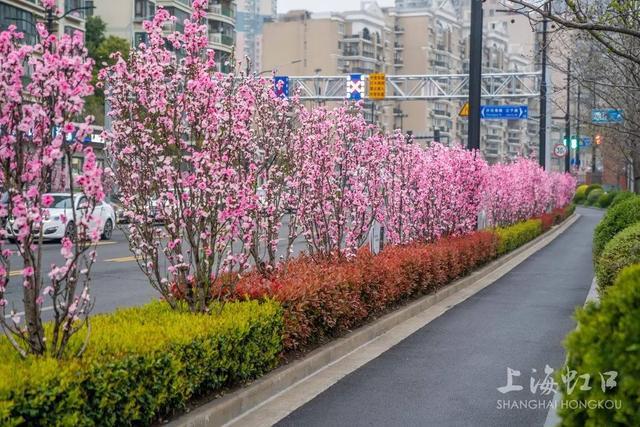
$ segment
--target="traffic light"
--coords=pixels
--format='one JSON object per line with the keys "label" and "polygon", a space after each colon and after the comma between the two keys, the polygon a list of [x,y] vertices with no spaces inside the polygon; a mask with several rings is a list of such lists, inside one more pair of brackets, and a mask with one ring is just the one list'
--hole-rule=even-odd
{"label": "traffic light", "polygon": [[578,145],[578,139],[574,136],[572,136],[571,141],[571,149],[577,149]]}
{"label": "traffic light", "polygon": [[595,137],[595,143],[596,145],[600,145],[602,142],[602,135],[598,134],[596,134]]}

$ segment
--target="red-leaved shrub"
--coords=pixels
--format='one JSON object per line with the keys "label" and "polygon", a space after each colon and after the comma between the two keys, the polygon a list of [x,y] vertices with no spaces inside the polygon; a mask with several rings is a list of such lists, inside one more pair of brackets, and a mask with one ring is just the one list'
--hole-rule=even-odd
{"label": "red-leaved shrub", "polygon": [[302,256],[285,264],[268,278],[253,272],[240,280],[231,299],[249,298],[253,299],[272,298],[280,302],[284,309],[285,329],[284,344],[285,350],[296,350],[311,346],[361,325],[368,318],[379,315],[400,302],[433,292],[496,256],[497,238],[493,233],[482,231],[454,238],[445,238],[431,244],[413,244],[388,247],[375,257],[367,250],[360,250],[352,260],[318,262]]}

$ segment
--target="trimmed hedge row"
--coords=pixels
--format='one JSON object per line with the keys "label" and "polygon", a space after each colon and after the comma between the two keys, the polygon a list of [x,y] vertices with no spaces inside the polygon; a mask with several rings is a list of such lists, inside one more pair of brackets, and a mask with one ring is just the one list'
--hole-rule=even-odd
{"label": "trimmed hedge row", "polygon": [[[255,273],[244,277],[229,298],[234,299],[255,298],[272,298],[280,302],[284,311],[284,349],[291,351],[305,349],[348,331],[385,312],[390,308],[404,301],[435,291],[493,259],[499,254],[503,254],[531,240],[542,233],[542,219],[535,219],[493,231],[481,231],[454,238],[445,238],[430,244],[418,243],[388,247],[375,257],[366,250],[361,250],[352,260],[319,262],[304,257],[290,262],[267,279]],[[573,205],[564,209],[559,209],[548,215],[552,223],[557,223],[573,212]]]}
{"label": "trimmed hedge row", "polygon": [[600,198],[604,196],[605,192],[601,189],[593,189],[593,191],[589,192],[589,193],[586,200],[586,205],[591,206],[593,206],[598,205]]}
{"label": "trimmed hedge row", "polygon": [[574,197],[574,203],[582,203],[586,198],[586,193],[589,186],[585,184],[584,184],[577,187]]}
{"label": "trimmed hedge row", "polygon": [[599,257],[596,263],[596,275],[599,288],[603,290],[612,285],[618,273],[627,266],[636,263],[640,263],[640,221],[615,235],[606,245]]}
{"label": "trimmed hedge row", "polygon": [[610,207],[601,221],[595,228],[593,240],[593,257],[596,264],[598,259],[606,244],[618,233],[627,227],[639,221],[640,221],[640,197],[635,196],[626,198],[626,199]]}
{"label": "trimmed hedge row", "polygon": [[609,192],[603,193],[599,198],[596,203],[597,206],[603,208],[608,208],[611,204],[616,196],[618,195],[618,191],[611,191]]}
{"label": "trimmed hedge row", "polygon": [[362,324],[369,318],[380,314],[404,300],[432,292],[494,258],[498,242],[495,234],[487,231],[482,231],[456,238],[444,238],[432,244],[412,244],[385,248],[380,254],[374,256],[367,250],[360,251],[353,259],[346,261],[317,261],[304,257],[292,261],[268,278],[256,274],[250,274],[240,281],[232,298],[272,298],[280,302],[284,310],[285,329],[283,342],[286,350],[304,349],[341,334]]}
{"label": "trimmed hedge row", "polygon": [[[282,348],[281,340],[283,321],[280,305],[272,301],[227,303],[219,314],[205,315],[175,311],[160,302],[141,307],[119,310],[114,313],[92,316],[91,346],[81,359],[61,362],[53,359],[32,357],[21,361],[5,339],[0,342],[0,379],[0,425],[120,426],[125,425],[149,425],[158,419],[185,408],[189,400],[260,376],[275,366]],[[72,344],[78,349],[79,339]]]}
{"label": "trimmed hedge row", "polygon": [[[567,367],[577,372],[577,376],[589,373],[591,381],[589,391],[577,386],[570,392],[560,377],[556,378],[565,400],[575,400],[583,402],[611,400],[619,402],[616,409],[595,405],[590,407],[559,405],[563,426],[600,426],[615,425],[636,426],[640,424],[640,264],[625,268],[618,277],[615,284],[604,294],[599,304],[590,303],[583,309],[579,309],[576,316],[580,327],[570,333],[565,342],[568,353]],[[602,379],[600,375],[610,371],[617,371],[616,386],[602,388]]]}
{"label": "trimmed hedge row", "polygon": [[616,206],[618,204],[630,198],[632,198],[638,196],[634,193],[628,191],[624,191],[622,192],[618,192],[614,197],[610,205],[610,207]]}
{"label": "trimmed hedge row", "polygon": [[533,219],[504,228],[497,228],[495,231],[499,239],[499,243],[497,253],[501,255],[511,251],[524,244],[532,240],[543,232],[542,220],[538,219]]}

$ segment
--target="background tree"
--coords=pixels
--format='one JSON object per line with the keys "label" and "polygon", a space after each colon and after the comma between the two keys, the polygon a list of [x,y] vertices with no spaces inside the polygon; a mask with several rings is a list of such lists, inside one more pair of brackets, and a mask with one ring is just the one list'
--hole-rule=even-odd
{"label": "background tree", "polygon": [[[592,105],[598,108],[611,108],[624,110],[624,123],[593,126],[590,116],[576,118],[596,132],[605,134],[605,143],[616,151],[631,166],[635,192],[640,192],[640,118],[637,106],[640,99],[640,0],[611,0],[607,1],[587,0],[569,0],[536,2],[532,0],[512,0],[506,3],[519,11],[531,11],[530,18],[536,23],[545,17],[559,25],[562,32],[556,39],[564,39],[563,51],[573,58],[572,73],[575,82],[574,93],[579,85],[583,94],[590,96],[593,100]],[[562,72],[566,72],[563,64],[554,64]]]}
{"label": "background tree", "polygon": [[104,125],[105,112],[104,108],[105,100],[103,89],[97,85],[99,71],[105,67],[113,65],[115,60],[111,56],[116,52],[120,52],[124,58],[128,57],[130,49],[130,44],[126,39],[111,35],[105,37],[106,23],[98,16],[92,16],[87,18],[86,25],[85,39],[88,56],[94,60],[93,76],[92,83],[95,87],[94,94],[86,98],[85,105],[85,111],[95,117],[95,124],[100,125]]}
{"label": "background tree", "polygon": [[[7,204],[0,207],[0,288],[0,326],[14,348],[25,358],[28,354],[47,355],[60,358],[65,356],[70,338],[79,331],[85,331],[85,345],[89,336],[89,312],[92,306],[89,290],[91,266],[95,260],[95,244],[100,237],[97,222],[92,214],[94,208],[104,197],[101,179],[102,172],[90,147],[83,148],[82,140],[89,134],[92,117],[88,115],[79,126],[76,121],[83,108],[83,98],[94,93],[90,81],[93,62],[87,56],[81,34],[65,35],[59,39],[49,33],[40,22],[37,26],[39,41],[35,46],[21,44],[23,34],[17,32],[14,26],[0,33],[0,182],[9,195]],[[85,209],[69,209],[76,232],[63,239],[60,252],[64,260],[61,265],[44,266],[42,249],[43,235],[50,208],[55,201],[47,191],[62,160],[70,164],[73,154],[83,150],[85,161],[82,175],[71,177],[71,168],[67,168],[72,201],[75,193],[82,191],[89,202]],[[11,260],[15,253],[22,259],[21,283],[10,283]],[[53,319],[49,328],[44,328],[41,307],[46,301],[53,307]],[[7,301],[7,289],[14,285],[22,295],[22,309],[15,307],[16,301]],[[15,245],[8,245],[8,237],[15,239]],[[31,70],[29,79],[24,78],[27,68]],[[47,2],[44,7],[53,8],[53,2]]]}

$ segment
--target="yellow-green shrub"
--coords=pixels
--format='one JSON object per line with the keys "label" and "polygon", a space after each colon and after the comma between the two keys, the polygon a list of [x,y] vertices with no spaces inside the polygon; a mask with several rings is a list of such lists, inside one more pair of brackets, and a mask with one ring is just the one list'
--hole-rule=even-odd
{"label": "yellow-green shrub", "polygon": [[589,188],[589,185],[584,184],[577,187],[574,197],[574,202],[577,203],[582,203],[586,198],[587,189]]}
{"label": "yellow-green shrub", "polygon": [[[52,359],[32,358],[20,360],[4,339],[0,344],[0,355],[3,361],[0,367],[0,425],[147,425],[159,418],[184,408],[189,400],[257,377],[275,367],[282,345],[282,315],[280,306],[274,302],[253,302],[227,303],[219,314],[203,315],[174,311],[159,302],[142,307],[119,310],[114,313],[92,317],[91,345],[81,359],[60,362]],[[81,337],[77,336],[71,347],[79,348]]]}
{"label": "yellow-green shrub", "polygon": [[498,255],[501,255],[511,251],[535,238],[542,233],[542,221],[539,219],[532,219],[505,227],[499,227],[495,229],[495,232],[498,236]]}
{"label": "yellow-green shrub", "polygon": [[[558,405],[563,426],[640,426],[640,263],[622,270],[615,283],[603,296],[599,303],[590,302],[584,309],[579,309],[576,316],[579,327],[569,334],[565,343],[568,355],[566,367],[580,375],[589,375],[591,381],[589,389],[577,386],[570,391],[559,376],[557,380],[564,400],[574,400],[580,402],[616,401],[620,403],[615,409],[597,405],[580,406]],[[602,388],[602,380],[608,378],[600,375],[610,371],[617,371],[616,386]],[[582,386],[582,381],[575,377],[573,386],[579,381]]]}

